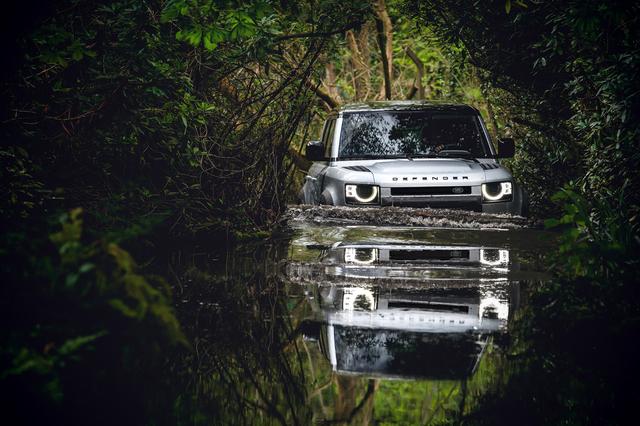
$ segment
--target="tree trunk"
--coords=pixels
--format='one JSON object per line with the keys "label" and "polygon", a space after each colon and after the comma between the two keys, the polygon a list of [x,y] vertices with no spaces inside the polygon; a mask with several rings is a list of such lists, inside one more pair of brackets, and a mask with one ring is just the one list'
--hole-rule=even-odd
{"label": "tree trunk", "polygon": [[386,5],[384,0],[377,0],[374,4],[375,18],[378,44],[380,49],[384,80],[383,93],[385,98],[389,100],[392,96],[392,90],[391,81],[393,74],[392,59],[393,61],[392,38],[392,23],[387,11]]}
{"label": "tree trunk", "polygon": [[351,53],[351,61],[355,91],[355,100],[363,100],[367,98],[369,90],[369,67],[363,56],[357,41],[353,30],[346,31],[347,44]]}
{"label": "tree trunk", "polygon": [[406,99],[409,100],[413,99],[416,94],[418,90],[415,84],[413,84],[410,89],[408,95],[407,93]]}
{"label": "tree trunk", "polygon": [[356,37],[361,57],[363,62],[366,66],[366,72],[364,76],[366,83],[367,90],[364,99],[369,99],[372,93],[371,84],[371,54],[369,44],[369,38],[373,22],[367,21],[362,27],[356,34]]}
{"label": "tree trunk", "polygon": [[348,421],[351,417],[352,412],[356,409],[357,404],[356,402],[357,378],[352,376],[336,375],[335,379],[337,386],[337,395],[334,414],[336,420]]}
{"label": "tree trunk", "polygon": [[[424,68],[424,64],[410,47],[407,47],[405,50],[410,59],[413,61],[417,68],[416,86],[414,86],[417,91],[418,95],[418,99],[422,100],[425,99],[425,89],[423,84]],[[413,87],[411,93],[415,94]]]}

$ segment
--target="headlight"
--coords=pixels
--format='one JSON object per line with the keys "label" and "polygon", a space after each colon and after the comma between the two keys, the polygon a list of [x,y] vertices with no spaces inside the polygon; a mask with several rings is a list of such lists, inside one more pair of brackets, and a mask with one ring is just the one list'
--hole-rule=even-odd
{"label": "headlight", "polygon": [[481,190],[482,190],[483,201],[490,202],[495,202],[512,201],[512,182],[493,182],[489,183],[482,184]]}
{"label": "headlight", "polygon": [[362,185],[347,184],[345,187],[345,196],[347,203],[354,204],[380,204],[379,197],[379,186],[373,185]]}
{"label": "headlight", "polygon": [[378,257],[378,250],[374,248],[346,248],[344,254],[344,258],[346,263],[352,263],[364,265],[373,263],[377,261]]}
{"label": "headlight", "polygon": [[509,263],[509,251],[500,249],[480,249],[480,262],[485,265],[492,266],[504,265]]}

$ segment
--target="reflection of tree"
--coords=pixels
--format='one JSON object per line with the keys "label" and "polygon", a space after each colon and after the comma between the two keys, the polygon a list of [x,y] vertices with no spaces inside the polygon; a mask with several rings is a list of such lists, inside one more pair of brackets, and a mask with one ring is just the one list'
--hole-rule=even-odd
{"label": "reflection of tree", "polygon": [[353,305],[355,310],[368,311],[372,310],[372,305],[369,300],[366,296],[361,294],[356,297]]}
{"label": "reflection of tree", "polygon": [[342,138],[339,156],[426,154],[433,153],[435,148],[439,146],[444,146],[449,149],[459,149],[466,150],[479,157],[486,156],[481,130],[477,117],[472,115],[432,114],[417,112],[369,112],[365,113],[354,113],[345,115],[342,127]]}
{"label": "reflection of tree", "polygon": [[374,396],[378,386],[378,380],[368,378],[365,392],[359,403],[356,404],[357,390],[358,385],[364,380],[353,376],[348,376],[336,375],[335,379],[338,391],[338,397],[336,400],[334,419],[329,420],[325,423],[338,424],[353,424],[356,417],[359,419],[358,424],[370,424],[373,419],[373,410]]}
{"label": "reflection of tree", "polygon": [[296,305],[290,307],[280,291],[282,285],[275,272],[266,270],[253,260],[232,257],[234,267],[221,271],[211,271],[205,266],[190,269],[184,280],[190,284],[182,288],[178,298],[186,301],[178,307],[180,320],[193,346],[193,352],[175,357],[171,363],[171,368],[180,379],[183,395],[174,409],[184,423],[249,424],[259,423],[308,424],[312,413],[306,403],[306,380],[297,340],[292,340],[295,326],[292,322],[292,312],[305,306],[302,300]]}
{"label": "reflection of tree", "polygon": [[353,327],[346,327],[336,326],[334,330],[336,342],[337,358],[338,365],[368,365],[375,364],[379,358],[380,352],[376,350],[381,344],[379,336],[367,329],[361,329]]}
{"label": "reflection of tree", "polygon": [[337,368],[341,371],[365,373],[388,374],[394,376],[417,377],[425,377],[444,379],[457,379],[467,377],[471,372],[478,359],[481,349],[474,335],[463,333],[427,333],[350,327],[334,326]]}
{"label": "reflection of tree", "polygon": [[349,135],[341,141],[340,156],[350,156],[368,154],[378,154],[382,153],[395,154],[394,148],[385,143],[387,130],[389,125],[386,120],[387,115],[379,113],[368,113],[349,115],[343,122],[343,126],[342,135]]}

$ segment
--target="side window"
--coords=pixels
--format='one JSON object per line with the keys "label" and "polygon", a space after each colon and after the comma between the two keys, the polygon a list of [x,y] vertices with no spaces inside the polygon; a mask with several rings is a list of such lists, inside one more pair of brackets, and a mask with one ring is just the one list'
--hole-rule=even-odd
{"label": "side window", "polygon": [[335,130],[336,120],[331,118],[327,125],[323,141],[325,148],[325,157],[330,159],[331,155],[331,150],[333,142],[334,132]]}
{"label": "side window", "polygon": [[326,144],[327,136],[331,123],[329,120],[325,122],[323,127],[321,137],[320,139],[321,143]]}

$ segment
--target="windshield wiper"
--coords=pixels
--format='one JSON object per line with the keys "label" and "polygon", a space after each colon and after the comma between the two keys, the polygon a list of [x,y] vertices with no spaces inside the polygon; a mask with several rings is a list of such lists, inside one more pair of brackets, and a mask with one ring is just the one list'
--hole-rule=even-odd
{"label": "windshield wiper", "polygon": [[450,158],[455,158],[476,159],[470,151],[462,149],[450,149],[452,150],[445,149],[437,153],[437,157]]}
{"label": "windshield wiper", "polygon": [[439,157],[435,154],[431,153],[427,154],[408,154],[406,155],[410,155],[412,159],[427,158],[435,158]]}
{"label": "windshield wiper", "polygon": [[421,154],[417,153],[390,154],[372,155],[366,155],[350,156],[338,157],[338,160],[357,160],[380,159],[406,159],[412,162],[414,159],[429,158],[459,158],[470,159],[476,161],[476,159],[471,152],[464,150],[443,150],[437,153],[434,152]]}
{"label": "windshield wiper", "polygon": [[408,158],[411,154],[386,154],[388,155],[382,154],[384,155],[368,155],[350,156],[338,157],[338,160],[356,160],[377,159],[401,159]]}

